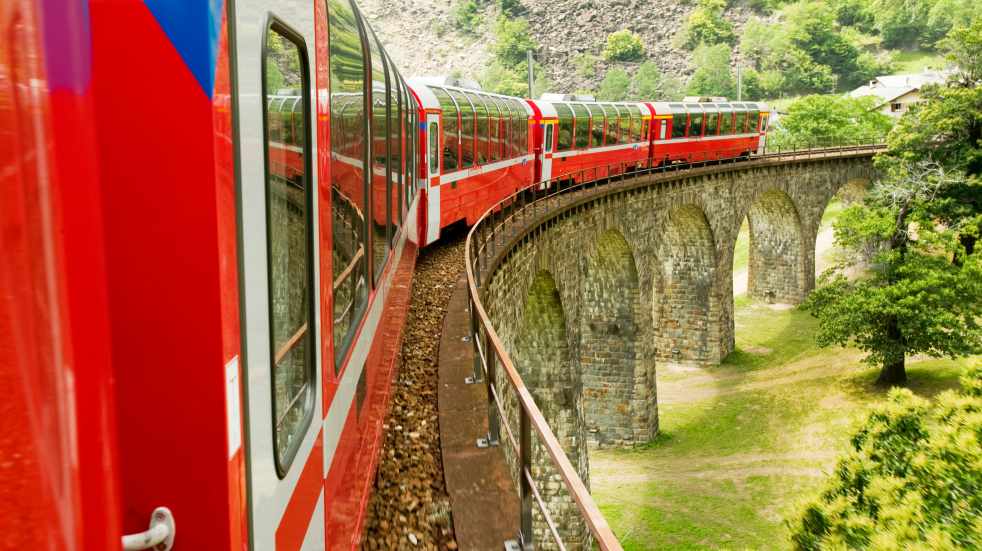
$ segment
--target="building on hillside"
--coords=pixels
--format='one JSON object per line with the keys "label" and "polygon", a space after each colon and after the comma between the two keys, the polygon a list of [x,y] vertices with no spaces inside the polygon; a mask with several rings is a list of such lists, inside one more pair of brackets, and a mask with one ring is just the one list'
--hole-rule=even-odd
{"label": "building on hillside", "polygon": [[917,74],[910,74],[879,76],[870,81],[868,85],[864,85],[850,92],[849,96],[855,98],[870,96],[877,98],[876,109],[890,116],[898,117],[910,109],[910,105],[920,101],[920,92],[923,87],[929,84],[943,84],[952,73],[948,71],[928,71]]}

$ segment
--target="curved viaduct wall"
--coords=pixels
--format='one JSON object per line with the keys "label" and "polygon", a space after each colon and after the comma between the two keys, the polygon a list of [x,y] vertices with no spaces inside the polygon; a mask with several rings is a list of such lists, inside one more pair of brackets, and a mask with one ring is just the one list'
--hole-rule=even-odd
{"label": "curved viaduct wall", "polygon": [[[868,180],[873,173],[870,157],[798,161],[785,164],[754,163],[689,174],[632,189],[614,191],[563,211],[535,227],[501,258],[482,297],[496,329],[541,409],[585,482],[589,481],[587,441],[594,445],[624,445],[649,441],[658,431],[655,373],[656,362],[673,361],[710,365],[719,363],[734,347],[732,262],[736,239],[744,217],[749,219],[751,234],[748,292],[753,296],[781,302],[799,303],[814,286],[816,236],[825,207],[839,188],[852,180]],[[565,539],[587,548],[589,537],[576,509],[541,449],[533,453],[537,480]],[[549,546],[544,522],[536,519],[536,544]],[[506,401],[507,422],[517,431],[516,403]],[[507,384],[499,375],[498,389]]]}

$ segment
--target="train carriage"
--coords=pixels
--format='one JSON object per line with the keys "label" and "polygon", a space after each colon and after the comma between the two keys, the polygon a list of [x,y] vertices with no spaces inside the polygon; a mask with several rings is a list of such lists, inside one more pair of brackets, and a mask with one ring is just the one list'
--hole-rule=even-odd
{"label": "train carriage", "polygon": [[669,162],[687,162],[745,157],[763,151],[769,116],[769,109],[766,104],[749,102],[659,102],[650,104],[653,114],[652,159],[655,164]]}
{"label": "train carriage", "polygon": [[425,245],[439,238],[441,229],[461,221],[471,224],[491,206],[512,193],[531,185],[534,180],[534,161],[530,129],[534,124],[532,109],[524,100],[445,84],[435,80],[411,79],[410,85],[420,99],[421,108],[427,115],[426,142],[420,145],[429,151]]}
{"label": "train carriage", "polygon": [[545,149],[551,136],[553,146],[541,156],[541,181],[552,179],[568,179],[575,182],[617,174],[644,166],[648,162],[650,137],[649,127],[652,114],[649,106],[644,103],[575,101],[563,99],[543,99],[530,101],[542,115],[543,121],[556,121],[546,127],[542,142],[536,144],[537,149]]}

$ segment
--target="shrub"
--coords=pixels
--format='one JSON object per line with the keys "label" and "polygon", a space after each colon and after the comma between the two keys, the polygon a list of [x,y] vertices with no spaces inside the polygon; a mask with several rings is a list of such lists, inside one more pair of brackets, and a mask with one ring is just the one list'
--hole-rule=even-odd
{"label": "shrub", "polygon": [[460,0],[454,7],[452,11],[453,18],[458,28],[465,33],[474,33],[482,22],[482,16],[478,4],[473,0]]}
{"label": "shrub", "polygon": [[528,22],[525,18],[512,19],[505,17],[500,17],[495,28],[496,41],[494,52],[498,60],[505,66],[514,67],[526,61],[527,51],[536,49],[537,45],[531,36]]}
{"label": "shrub", "polygon": [[790,523],[792,544],[798,549],[979,549],[982,545],[982,377],[982,365],[976,365],[962,377],[962,392],[946,391],[932,404],[904,389],[892,389],[886,402],[873,410],[860,430],[851,438],[850,449],[839,462],[819,497],[809,502]]}
{"label": "shrub", "polygon": [[835,95],[811,95],[799,99],[788,106],[788,114],[781,118],[781,126],[789,141],[804,145],[829,140],[835,142],[865,140],[875,137],[885,136],[892,126],[892,119],[875,109],[875,100],[869,97],[857,98]]}
{"label": "shrub", "polygon": [[598,99],[604,101],[623,101],[627,100],[631,84],[627,72],[620,68],[613,68],[608,71],[600,86],[598,93]]}
{"label": "shrub", "polygon": [[523,12],[524,8],[519,0],[498,0],[498,5],[502,13],[507,15],[514,16]]}
{"label": "shrub", "polygon": [[649,61],[642,64],[636,72],[633,82],[634,99],[641,100],[667,100],[678,99],[681,95],[681,85],[678,80],[663,74],[655,63]]}
{"label": "shrub", "polygon": [[581,54],[573,58],[573,65],[578,76],[585,78],[593,78],[597,73],[597,64],[599,58],[590,54]]}
{"label": "shrub", "polygon": [[641,59],[644,55],[644,48],[640,36],[628,30],[624,29],[613,33],[608,36],[606,46],[604,52],[604,56],[607,60],[614,61],[632,61]]}
{"label": "shrub", "polygon": [[691,95],[722,96],[730,98],[735,97],[735,82],[730,66],[731,50],[726,44],[708,45],[703,44],[696,49],[693,56],[696,69],[689,81],[686,92]]}
{"label": "shrub", "polygon": [[736,39],[732,24],[722,17],[726,4],[726,0],[699,0],[698,6],[690,15],[682,32],[682,45],[689,49],[693,49],[704,43],[711,45],[722,43],[733,45]]}

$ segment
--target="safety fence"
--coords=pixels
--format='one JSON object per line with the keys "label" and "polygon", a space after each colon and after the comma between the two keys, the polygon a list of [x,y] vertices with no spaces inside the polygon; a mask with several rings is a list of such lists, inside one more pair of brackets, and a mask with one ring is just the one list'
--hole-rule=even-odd
{"label": "safety fence", "polygon": [[[471,331],[476,356],[473,381],[485,383],[487,391],[489,433],[481,444],[498,445],[503,428],[509,446],[517,459],[517,476],[520,501],[519,544],[523,550],[533,547],[533,506],[539,510],[552,538],[559,549],[565,550],[567,545],[563,540],[532,472],[532,430],[537,434],[565,488],[575,503],[596,544],[602,550],[618,550],[622,548],[532,396],[503,342],[496,332],[481,298],[503,256],[526,234],[549,218],[550,214],[594,196],[609,194],[621,188],[634,188],[671,180],[700,171],[725,169],[738,164],[756,164],[808,160],[873,154],[883,149],[881,140],[871,140],[865,143],[845,143],[828,140],[817,141],[800,148],[799,144],[768,148],[764,153],[748,156],[746,150],[703,152],[669,163],[626,163],[580,170],[514,193],[487,210],[469,231],[465,246],[465,263],[471,319]],[[517,402],[518,425],[516,434],[506,417],[504,392],[512,392]],[[504,388],[497,388],[499,368],[507,382]],[[825,147],[815,148],[813,143],[824,143]]]}

